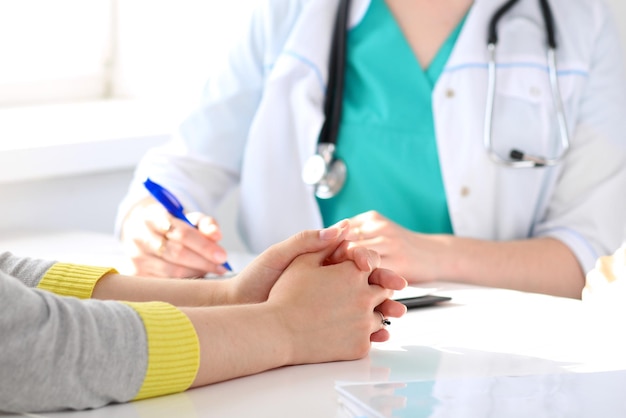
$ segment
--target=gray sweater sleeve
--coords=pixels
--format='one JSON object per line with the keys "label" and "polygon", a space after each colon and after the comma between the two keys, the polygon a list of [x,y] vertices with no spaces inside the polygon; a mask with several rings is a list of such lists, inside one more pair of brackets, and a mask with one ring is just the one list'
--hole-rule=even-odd
{"label": "gray sweater sleeve", "polygon": [[94,408],[114,402],[124,402],[133,398],[141,388],[148,362],[147,336],[143,323],[136,311],[124,304],[112,301],[80,300],[76,298],[59,296],[45,291],[29,288],[36,285],[53,263],[19,258],[6,253],[0,255],[0,412],[26,412]]}
{"label": "gray sweater sleeve", "polygon": [[1,271],[20,280],[29,287],[36,287],[46,272],[54,263],[53,261],[36,260],[32,259],[15,256],[8,252],[0,253],[0,271]]}

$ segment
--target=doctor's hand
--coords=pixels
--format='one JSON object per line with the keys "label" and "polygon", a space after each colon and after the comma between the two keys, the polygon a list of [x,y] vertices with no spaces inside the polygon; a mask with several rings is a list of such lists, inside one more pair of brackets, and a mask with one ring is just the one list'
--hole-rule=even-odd
{"label": "doctor's hand", "polygon": [[393,270],[406,278],[409,283],[417,283],[437,280],[447,277],[447,272],[444,272],[445,264],[443,257],[446,253],[451,237],[444,235],[435,235],[415,233],[393,222],[375,211],[370,211],[358,215],[350,219],[351,229],[347,237],[354,245],[369,248],[380,254],[382,261],[382,267]]}
{"label": "doctor's hand", "polygon": [[173,217],[157,202],[151,198],[146,198],[135,206],[130,212],[124,221],[121,233],[123,242],[127,253],[130,257],[135,270],[132,274],[139,275],[162,277],[201,277],[208,273],[222,274],[228,272],[222,265],[226,260],[226,251],[216,243],[222,238],[220,228],[213,218],[197,212],[187,214],[188,219],[198,227],[195,228],[180,220]]}

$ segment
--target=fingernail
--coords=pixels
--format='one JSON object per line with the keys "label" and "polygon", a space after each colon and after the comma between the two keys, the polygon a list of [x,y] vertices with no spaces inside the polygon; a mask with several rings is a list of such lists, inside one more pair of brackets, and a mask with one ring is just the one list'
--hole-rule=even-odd
{"label": "fingernail", "polygon": [[320,239],[325,240],[331,240],[337,238],[344,229],[348,227],[350,221],[346,220],[342,220],[331,226],[320,230],[319,235]]}
{"label": "fingernail", "polygon": [[367,259],[367,264],[370,272],[374,271],[376,268],[376,263],[374,263],[374,260],[371,252],[368,252]]}

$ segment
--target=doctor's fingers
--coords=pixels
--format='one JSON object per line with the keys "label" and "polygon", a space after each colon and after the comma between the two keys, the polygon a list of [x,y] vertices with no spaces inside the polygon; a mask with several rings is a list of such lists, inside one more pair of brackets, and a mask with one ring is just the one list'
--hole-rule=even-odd
{"label": "doctor's fingers", "polygon": [[212,266],[222,264],[226,261],[227,257],[226,251],[213,239],[205,235],[201,231],[178,219],[172,219],[172,226],[164,236],[167,240],[167,245],[169,252],[162,252],[169,255],[169,260],[181,264],[200,269],[206,269],[211,272],[222,273],[227,272],[224,268],[215,270]]}
{"label": "doctor's fingers", "polygon": [[151,200],[149,202],[143,205],[139,205],[131,211],[127,219],[128,228],[124,229],[132,229],[136,231],[133,235],[138,235],[139,228],[147,229],[152,232],[158,234],[166,234],[172,227],[172,222],[173,218],[162,205]]}
{"label": "doctor's fingers", "polygon": [[385,225],[391,222],[377,211],[369,211],[357,215],[351,218],[350,219],[351,228],[349,233],[347,239],[356,242],[366,240],[376,236],[380,234],[380,230],[385,227]]}
{"label": "doctor's fingers", "polygon": [[[216,242],[221,239],[222,235],[218,224],[213,218],[198,212],[194,212],[187,215],[191,223],[199,226],[197,228],[182,220],[176,218],[171,215],[159,204],[154,203],[142,209],[142,214],[145,220],[145,224],[151,233],[150,235],[162,236],[171,241],[179,242],[188,247],[199,254],[203,254],[207,259],[217,264],[223,263],[226,259],[226,253]],[[224,261],[220,261],[222,257]]]}
{"label": "doctor's fingers", "polygon": [[[196,277],[210,272],[215,273],[222,273],[225,269],[221,266],[213,263],[177,241],[169,238],[171,233],[165,235],[156,231],[146,230],[141,236],[125,242],[126,247],[137,274],[155,275],[161,277]],[[163,263],[155,263],[154,259],[160,259]]]}
{"label": "doctor's fingers", "polygon": [[[179,240],[173,233],[160,237],[157,249],[153,254],[172,265],[181,266],[189,270],[202,272],[202,275],[209,273],[223,274],[228,271],[221,265],[226,259],[226,254],[220,247],[212,242],[212,247],[218,248],[211,253],[198,253],[188,245],[189,240]],[[175,277],[195,277],[186,274],[175,274]],[[167,275],[179,269],[169,268]],[[224,261],[220,261],[220,256],[215,253],[222,252],[221,259]]]}
{"label": "doctor's fingers", "polygon": [[169,277],[198,277],[206,272],[178,265],[165,259],[164,256],[169,246],[166,237],[160,234],[149,231],[145,231],[141,237],[135,237],[131,240],[124,241],[125,248],[134,268],[132,274],[144,276]]}
{"label": "doctor's fingers", "polygon": [[363,212],[354,216],[349,220],[354,223],[355,226],[361,224],[370,222],[374,222],[388,219],[375,210],[371,210],[369,211]]}
{"label": "doctor's fingers", "polygon": [[186,215],[190,222],[195,225],[200,233],[215,242],[221,240],[223,236],[222,231],[216,219],[210,216],[200,212],[191,212]]}

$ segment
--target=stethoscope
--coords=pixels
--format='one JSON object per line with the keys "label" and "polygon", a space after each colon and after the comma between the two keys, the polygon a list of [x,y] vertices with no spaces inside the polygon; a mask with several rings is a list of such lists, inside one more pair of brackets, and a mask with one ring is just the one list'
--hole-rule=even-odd
{"label": "stethoscope", "polygon": [[489,24],[488,42],[487,46],[489,54],[488,69],[488,88],[486,109],[485,113],[484,146],[491,159],[496,162],[512,168],[528,168],[553,166],[562,161],[570,146],[568,130],[557,76],[556,57],[556,45],[554,23],[552,12],[547,0],[538,0],[547,34],[547,58],[549,79],[552,98],[555,108],[559,131],[561,149],[559,154],[551,158],[526,154],[518,149],[512,149],[509,154],[509,158],[505,158],[496,153],[493,146],[492,128],[496,81],[496,65],[495,58],[497,40],[497,26],[499,19],[513,6],[520,0],[509,0],[494,13]]}
{"label": "stethoscope", "polygon": [[[340,159],[334,157],[342,109],[345,66],[347,22],[351,0],[341,0],[337,11],[332,40],[329,63],[329,79],[324,104],[325,119],[319,136],[316,154],[310,157],[303,168],[302,177],[305,183],[314,186],[316,196],[321,199],[329,199],[338,194],[345,182],[347,171],[345,163]],[[500,156],[494,149],[492,131],[496,81],[496,63],[497,25],[500,20],[519,0],[509,0],[495,12],[489,23],[487,47],[489,55],[488,68],[488,85],[483,142],[485,150],[491,159],[497,163],[512,168],[527,168],[553,166],[562,161],[570,146],[569,138],[563,105],[558,83],[555,53],[556,49],[554,22],[552,12],[547,0],[538,0],[547,34],[547,60],[550,86],[558,123],[560,139],[560,152],[554,157],[546,157],[527,154],[517,149],[511,149],[508,158]]]}

